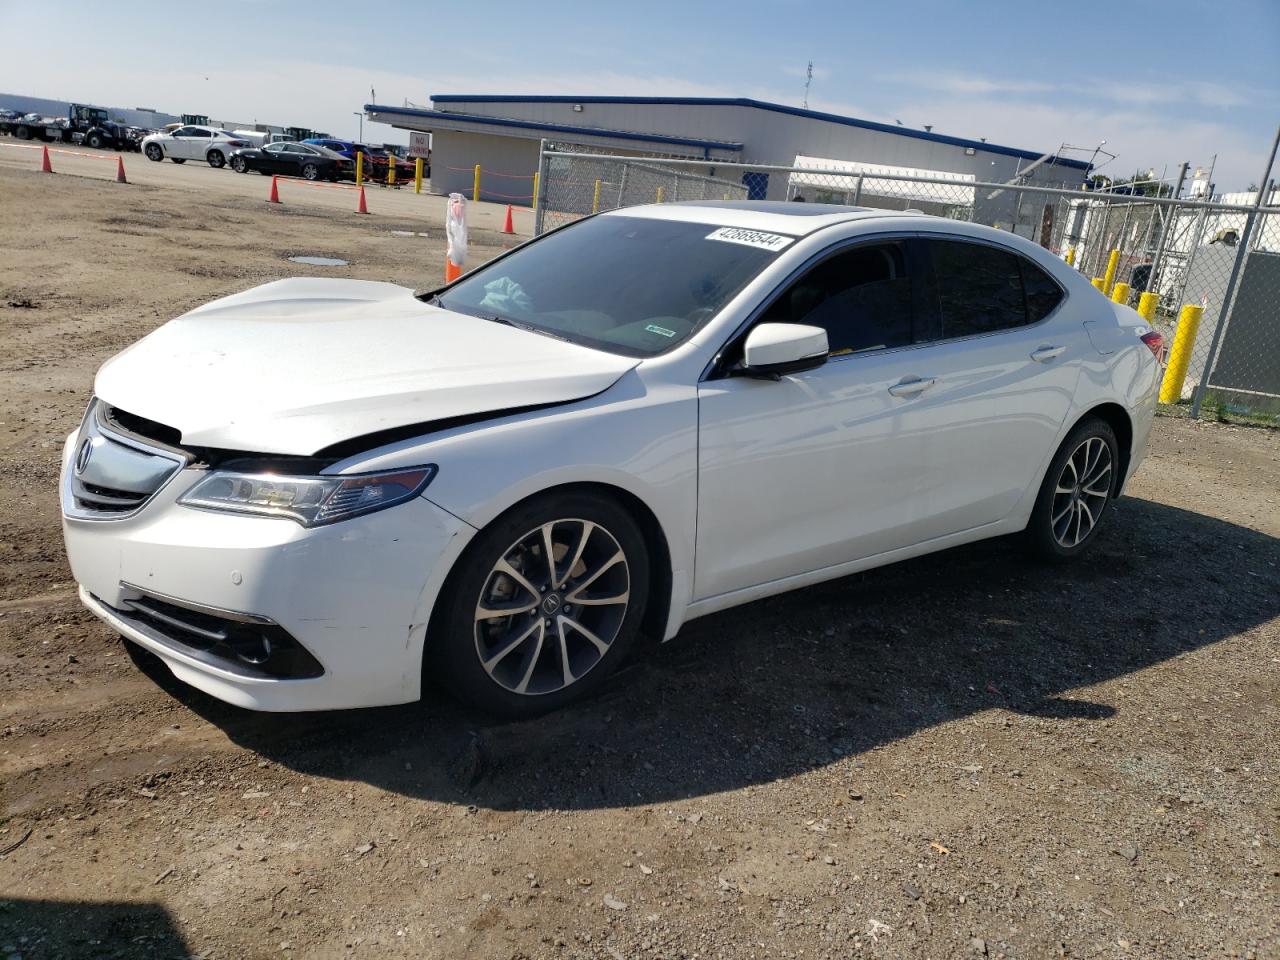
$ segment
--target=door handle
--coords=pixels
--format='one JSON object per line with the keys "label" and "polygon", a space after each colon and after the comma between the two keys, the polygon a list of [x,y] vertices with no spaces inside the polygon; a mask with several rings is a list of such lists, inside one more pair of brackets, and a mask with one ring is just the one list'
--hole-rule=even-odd
{"label": "door handle", "polygon": [[895,397],[909,397],[917,395],[932,387],[936,382],[936,378],[910,378],[888,387],[888,392]]}
{"label": "door handle", "polygon": [[1065,346],[1042,346],[1030,354],[1030,358],[1034,361],[1041,363],[1046,363],[1056,358],[1065,351]]}

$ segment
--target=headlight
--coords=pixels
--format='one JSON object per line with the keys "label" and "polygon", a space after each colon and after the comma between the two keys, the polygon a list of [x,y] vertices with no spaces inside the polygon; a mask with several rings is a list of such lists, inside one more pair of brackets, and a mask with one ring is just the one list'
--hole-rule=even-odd
{"label": "headlight", "polygon": [[179,499],[179,504],[221,511],[288,518],[308,527],[332,523],[389,507],[414,498],[427,486],[437,471],[436,465],[429,465],[392,472],[352,476],[289,476],[266,473],[215,472],[201,481]]}

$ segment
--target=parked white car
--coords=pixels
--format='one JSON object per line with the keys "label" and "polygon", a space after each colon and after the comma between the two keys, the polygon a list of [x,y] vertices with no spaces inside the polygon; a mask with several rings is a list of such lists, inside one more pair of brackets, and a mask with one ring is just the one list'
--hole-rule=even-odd
{"label": "parked white car", "polygon": [[594,689],[624,658],[641,631],[671,639],[689,619],[835,577],[976,540],[1020,532],[1043,557],[1068,560],[1083,552],[1144,454],[1162,368],[1161,336],[1046,251],[1009,233],[928,216],[813,204],[693,203],[632,208],[591,217],[525,244],[430,295],[383,282],[285,279],[210,303],[168,323],[103,365],[82,427],[65,442],[61,492],[67,552],[85,605],[127,638],[159,656],[180,679],[229,702],[267,711],[337,708],[413,701],[433,677],[465,699],[508,717],[548,710]]}
{"label": "parked white car", "polygon": [[234,150],[250,147],[254,145],[251,141],[219,128],[195,125],[185,125],[168,132],[151,134],[142,141],[142,151],[150,160],[159,162],[167,158],[180,165],[189,159],[205,160],[211,167],[222,168]]}

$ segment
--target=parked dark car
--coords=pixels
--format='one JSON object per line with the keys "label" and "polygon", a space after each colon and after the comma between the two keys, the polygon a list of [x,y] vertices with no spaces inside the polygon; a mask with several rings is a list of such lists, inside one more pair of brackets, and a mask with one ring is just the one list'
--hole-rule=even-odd
{"label": "parked dark car", "polygon": [[233,152],[229,161],[231,168],[240,174],[255,170],[264,175],[274,174],[299,177],[309,180],[337,180],[351,175],[352,161],[319,145],[288,142],[266,144],[260,148],[239,149]]}

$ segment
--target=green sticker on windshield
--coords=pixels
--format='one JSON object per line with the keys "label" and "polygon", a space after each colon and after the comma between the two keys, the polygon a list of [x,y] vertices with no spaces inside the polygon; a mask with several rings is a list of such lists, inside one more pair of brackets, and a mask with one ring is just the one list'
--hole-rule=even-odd
{"label": "green sticker on windshield", "polygon": [[646,332],[654,333],[668,338],[672,338],[676,336],[676,332],[672,330],[658,326],[654,324],[650,324],[645,327]]}

